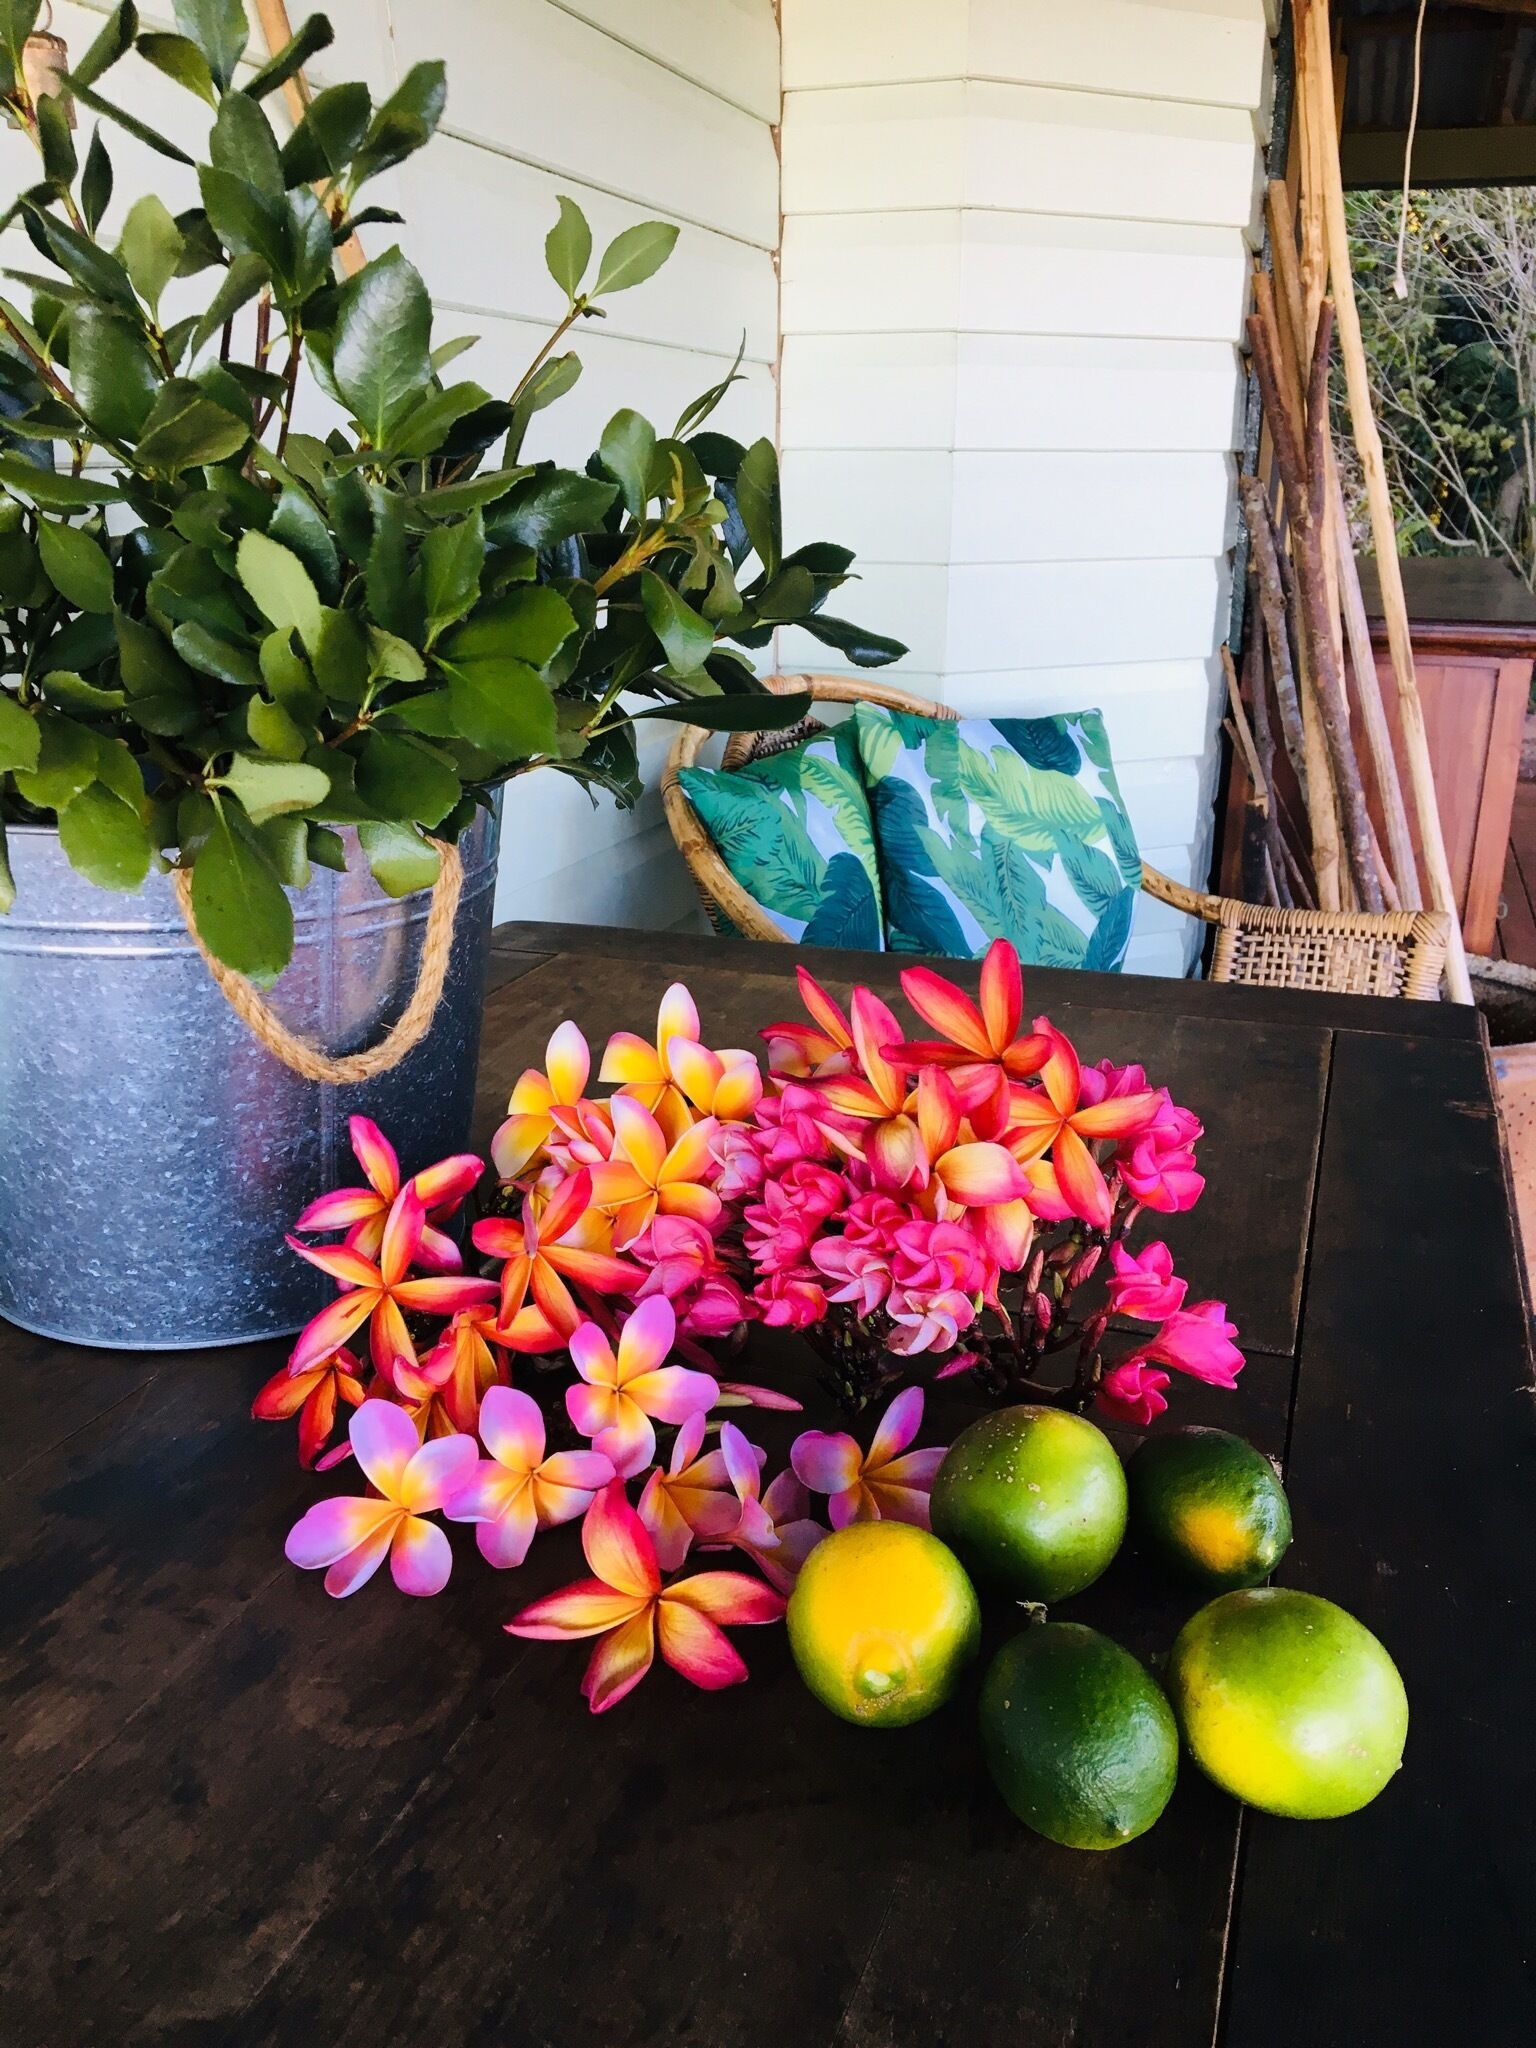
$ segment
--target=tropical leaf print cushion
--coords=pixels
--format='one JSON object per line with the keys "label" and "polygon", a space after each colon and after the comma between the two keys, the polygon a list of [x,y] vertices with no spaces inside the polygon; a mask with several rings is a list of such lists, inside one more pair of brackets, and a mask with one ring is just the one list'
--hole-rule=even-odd
{"label": "tropical leaf print cushion", "polygon": [[860,703],[855,726],[874,820],[889,950],[976,957],[999,936],[1013,941],[1025,963],[1112,971],[1123,962],[1141,870],[1139,853],[1117,785],[1102,718],[1095,709],[1047,718],[940,721]]}
{"label": "tropical leaf print cushion", "polygon": [[853,725],[849,722],[787,750],[730,770],[680,769],[679,782],[730,871],[788,939],[799,942],[869,950],[885,949],[875,842]]}

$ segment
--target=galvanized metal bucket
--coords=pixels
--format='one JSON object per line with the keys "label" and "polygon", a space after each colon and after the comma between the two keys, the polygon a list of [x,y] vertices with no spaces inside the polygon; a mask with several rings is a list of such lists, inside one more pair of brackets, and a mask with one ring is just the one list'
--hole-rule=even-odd
{"label": "galvanized metal bucket", "polygon": [[[465,1144],[471,1119],[499,833],[499,817],[481,813],[461,841],[464,882],[445,992],[430,1034],[392,1071],[357,1087],[318,1086],[290,1072],[259,1044],[216,988],[179,915],[168,876],[152,875],[134,898],[101,891],[74,873],[52,829],[11,826],[7,835],[18,897],[0,921],[0,1315],[34,1332],[85,1345],[148,1350],[202,1348],[294,1332],[324,1303],[333,1285],[285,1248],[282,1236],[304,1204],[323,1189],[361,1178],[347,1144],[347,1116],[365,1112],[389,1132],[407,1174]],[[376,887],[349,834],[347,873],[317,870],[309,888],[293,892],[295,956],[269,998],[286,1023],[335,1054],[374,1044],[403,1009],[415,980],[429,896],[391,900]]]}

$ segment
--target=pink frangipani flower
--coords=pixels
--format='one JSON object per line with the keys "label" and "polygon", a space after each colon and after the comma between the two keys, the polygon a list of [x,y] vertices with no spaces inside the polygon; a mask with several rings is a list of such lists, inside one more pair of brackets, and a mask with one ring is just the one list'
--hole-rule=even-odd
{"label": "pink frangipani flower", "polygon": [[[373,1260],[379,1255],[385,1221],[401,1186],[400,1166],[394,1148],[374,1121],[358,1114],[349,1119],[350,1144],[368,1183],[363,1187],[344,1187],[321,1196],[304,1210],[293,1227],[299,1233],[346,1230],[346,1243]],[[422,1170],[411,1183],[427,1214],[414,1262],[428,1272],[458,1272],[463,1264],[459,1248],[449,1236],[432,1226],[452,1216],[484,1171],[483,1160],[473,1155],[460,1153]]]}
{"label": "pink frangipani flower", "polygon": [[593,1576],[528,1605],[506,1625],[509,1633],[542,1641],[599,1636],[581,1686],[593,1714],[608,1710],[633,1689],[650,1669],[658,1643],[663,1659],[693,1684],[710,1691],[743,1682],[749,1672],[720,1626],[767,1623],[783,1617],[785,1598],[763,1582],[733,1571],[706,1573],[663,1585],[653,1541],[616,1478],[596,1497],[582,1524],[582,1544]]}
{"label": "pink frangipani flower", "polygon": [[1139,1254],[1132,1254],[1121,1242],[1110,1245],[1109,1252],[1112,1273],[1106,1284],[1110,1309],[1115,1312],[1146,1321],[1161,1321],[1182,1307],[1188,1284],[1174,1273],[1172,1255],[1166,1244],[1160,1241],[1147,1244]]}
{"label": "pink frangipani flower", "polygon": [[722,1451],[741,1507],[740,1517],[728,1541],[751,1556],[773,1585],[786,1594],[790,1591],[807,1556],[828,1531],[810,1516],[807,1489],[790,1467],[783,1470],[761,1494],[761,1470],[765,1454],[729,1423],[722,1426]]}
{"label": "pink frangipani flower", "polygon": [[697,1410],[679,1427],[667,1465],[653,1468],[642,1491],[637,1511],[652,1539],[661,1569],[674,1572],[682,1565],[695,1538],[718,1539],[734,1530],[741,1513],[721,1449],[702,1450],[707,1418],[703,1410]]}
{"label": "pink frangipani flower", "polygon": [[1145,1428],[1169,1406],[1163,1394],[1170,1381],[1169,1374],[1150,1365],[1143,1358],[1132,1358],[1108,1370],[1101,1381],[1095,1395],[1096,1409],[1107,1419]]}
{"label": "pink frangipani flower", "polygon": [[358,1463],[378,1496],[332,1498],[314,1505],[291,1530],[284,1551],[290,1562],[304,1569],[326,1569],[325,1590],[334,1597],[346,1597],[369,1579],[388,1554],[395,1584],[406,1594],[425,1596],[439,1592],[449,1578],[453,1555],[446,1533],[424,1517],[440,1507],[473,1471],[476,1445],[470,1436],[447,1436],[419,1445],[415,1427],[401,1408],[388,1400],[368,1399],[353,1412],[349,1439]]}
{"label": "pink frangipani flower", "polygon": [[489,1564],[509,1569],[523,1563],[537,1529],[556,1526],[585,1513],[597,1491],[615,1476],[609,1459],[596,1451],[567,1451],[545,1456],[546,1433],[542,1413],[530,1394],[500,1384],[489,1387],[480,1406],[480,1436],[490,1456],[472,1469],[444,1505],[449,1520],[476,1524],[476,1544]]}
{"label": "pink frangipani flower", "polygon": [[896,1396],[879,1424],[867,1454],[847,1433],[804,1432],[791,1447],[791,1463],[795,1474],[811,1491],[830,1495],[829,1517],[836,1530],[858,1520],[891,1519],[929,1527],[929,1490],[946,1452],[943,1447],[906,1452],[921,1425],[924,1403],[923,1389],[912,1386]]}
{"label": "pink frangipani flower", "polygon": [[664,1295],[656,1295],[639,1304],[623,1325],[616,1352],[596,1323],[582,1323],[569,1339],[569,1350],[583,1382],[567,1388],[566,1407],[576,1429],[593,1440],[593,1448],[609,1458],[619,1478],[631,1478],[651,1463],[655,1454],[654,1421],[680,1425],[696,1412],[707,1411],[718,1397],[718,1383],[711,1375],[668,1363],[676,1337],[675,1313]]}
{"label": "pink frangipani flower", "polygon": [[1244,1356],[1232,1340],[1237,1335],[1236,1326],[1227,1320],[1225,1303],[1209,1299],[1171,1314],[1152,1338],[1134,1356],[1159,1363],[1216,1386],[1231,1390],[1244,1366]]}

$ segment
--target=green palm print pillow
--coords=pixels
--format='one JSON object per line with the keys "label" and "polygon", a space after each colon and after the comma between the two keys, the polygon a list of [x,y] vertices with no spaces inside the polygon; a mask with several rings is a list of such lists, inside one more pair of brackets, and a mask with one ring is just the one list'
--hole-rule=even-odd
{"label": "green palm print pillow", "polygon": [[860,703],[856,712],[856,730],[875,826],[889,950],[976,958],[998,937],[1010,939],[1026,964],[1114,971],[1123,963],[1141,871],[1140,857],[1117,784],[1101,715],[1095,709],[1046,718],[940,721]]}
{"label": "green palm print pillow", "polygon": [[885,950],[874,835],[853,725],[849,722],[790,749],[730,770],[680,769],[678,781],[733,876],[791,941],[868,950]]}

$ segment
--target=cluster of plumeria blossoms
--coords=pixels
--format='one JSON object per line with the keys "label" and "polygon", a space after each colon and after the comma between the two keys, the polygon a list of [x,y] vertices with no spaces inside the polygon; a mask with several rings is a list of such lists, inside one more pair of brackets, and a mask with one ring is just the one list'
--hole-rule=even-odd
{"label": "cluster of plumeria blossoms", "polygon": [[[739,1682],[747,1670],[720,1625],[777,1619],[801,1562],[826,1528],[884,1515],[923,1524],[941,1449],[909,1450],[923,1420],[923,1380],[963,1376],[989,1398],[1049,1401],[1143,1428],[1165,1409],[1173,1371],[1230,1389],[1244,1363],[1221,1301],[1189,1303],[1166,1244],[1127,1245],[1140,1216],[1189,1209],[1204,1188],[1193,1151],[1203,1127],[1135,1066],[1087,1065],[1045,1016],[1026,1031],[1017,954],[999,941],[982,964],[979,1004],[927,967],[903,972],[903,992],[934,1038],[911,1040],[878,996],[856,987],[847,1013],[801,968],[806,1019],[767,1026],[768,1075],[750,1051],[707,1049],[692,998],[678,985],[663,997],[654,1041],[623,1032],[610,1039],[597,1077],[614,1092],[589,1096],[590,1048],[573,1022],[554,1032],[543,1069],[523,1074],[485,1163],[461,1154],[405,1180],[385,1135],[363,1117],[350,1126],[365,1184],[324,1194],[299,1217],[289,1244],[339,1286],[254,1403],[259,1418],[299,1417],[300,1460],[325,1470],[355,1456],[369,1492],[316,1505],[289,1535],[288,1556],[346,1595],[388,1559],[398,1587],[420,1595],[441,1590],[452,1564],[445,1520],[473,1524],[481,1556],[500,1569],[522,1564],[538,1531],[579,1518],[592,1577],[523,1609],[508,1627],[538,1637],[598,1636],[583,1689],[594,1711],[615,1703],[660,1655],[705,1688]],[[804,1432],[776,1478],[732,1413],[800,1404],[774,1388],[721,1376],[751,1322],[798,1330],[820,1356],[826,1387],[853,1414],[898,1387],[866,1451],[847,1433]],[[741,1552],[760,1575],[722,1569],[671,1579],[695,1549]],[[1112,1318],[1154,1326],[1107,1357]],[[346,1438],[332,1442],[342,1406],[353,1410]]]}

